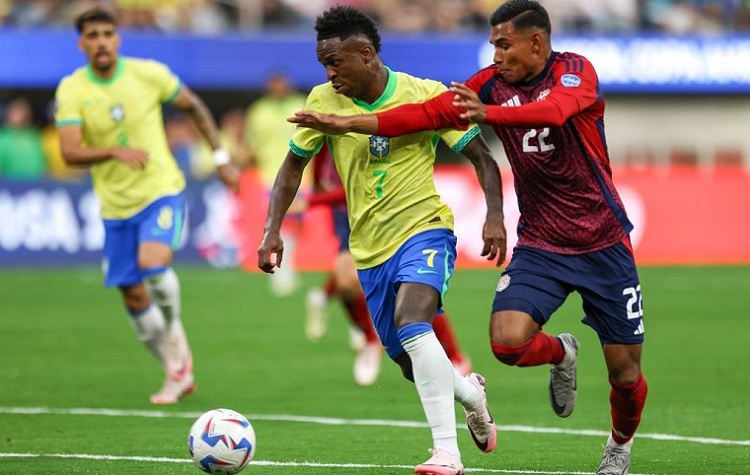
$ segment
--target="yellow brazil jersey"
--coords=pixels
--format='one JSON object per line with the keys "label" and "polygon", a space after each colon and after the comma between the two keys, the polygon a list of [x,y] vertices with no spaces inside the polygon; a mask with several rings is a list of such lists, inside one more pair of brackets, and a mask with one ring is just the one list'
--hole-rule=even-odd
{"label": "yellow brazil jersey", "polygon": [[116,72],[110,80],[102,80],[87,66],[78,69],[61,80],[56,93],[57,108],[56,126],[77,125],[81,126],[84,145],[94,148],[125,147],[145,150],[148,154],[147,164],[144,170],[135,169],[117,160],[106,160],[90,167],[94,188],[101,203],[101,214],[104,219],[123,219],[131,217],[160,197],[176,194],[185,188],[185,180],[167,144],[162,115],[162,103],[172,102],[181,89],[180,80],[164,65],[155,61],[121,57],[118,61]]}
{"label": "yellow brazil jersey", "polygon": [[[288,150],[288,142],[295,129],[294,125],[285,120],[304,107],[305,101],[305,96],[296,92],[282,98],[278,98],[266,96],[255,101],[248,109],[246,115],[246,122],[245,139],[255,154],[255,161],[259,170],[262,183],[270,189],[283,162]],[[305,174],[303,187],[308,189],[312,178]]]}
{"label": "yellow brazil jersey", "polygon": [[[441,139],[454,150],[460,152],[481,130],[475,126],[466,131],[453,130],[427,131],[404,136],[391,138],[350,133],[338,136],[327,136],[321,132],[307,128],[298,128],[290,143],[291,151],[302,157],[311,157],[322,147],[323,141],[327,141],[346,192],[350,227],[350,250],[358,268],[363,269],[377,266],[391,257],[408,238],[423,231],[442,228],[453,229],[453,216],[451,211],[441,200],[434,185],[433,172],[436,146]],[[444,92],[447,88],[439,82],[416,78],[404,73],[389,71],[387,85],[381,96],[372,105],[337,94],[329,83],[315,87],[308,96],[305,108],[312,111],[333,112],[342,115],[368,114],[390,109],[401,104],[422,102]]]}

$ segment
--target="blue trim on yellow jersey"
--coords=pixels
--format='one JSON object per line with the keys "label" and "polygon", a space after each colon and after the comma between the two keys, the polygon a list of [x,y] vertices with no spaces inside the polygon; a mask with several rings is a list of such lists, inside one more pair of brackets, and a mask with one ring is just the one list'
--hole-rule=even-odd
{"label": "blue trim on yellow jersey", "polygon": [[323,142],[320,143],[315,150],[311,151],[307,151],[302,149],[295,144],[291,139],[289,145],[290,150],[295,154],[301,157],[306,158],[311,158],[319,152],[322,147]]}
{"label": "blue trim on yellow jersey", "polygon": [[56,127],[59,127],[72,125],[81,126],[82,124],[82,120],[78,119],[62,119],[64,120],[59,120],[55,122]]}
{"label": "blue trim on yellow jersey", "polygon": [[122,76],[125,66],[125,61],[121,58],[117,58],[117,64],[116,69],[111,78],[106,79],[102,78],[95,73],[91,67],[90,64],[86,66],[86,74],[90,81],[103,86],[108,86],[114,83],[118,78]]}
{"label": "blue trim on yellow jersey", "polygon": [[166,101],[165,103],[170,104],[172,104],[176,98],[177,98],[181,91],[183,86],[182,83],[178,83],[176,90],[170,96]]}
{"label": "blue trim on yellow jersey", "polygon": [[453,151],[461,153],[467,145],[476,137],[481,134],[481,130],[478,126],[470,128],[467,132],[452,148]]}
{"label": "blue trim on yellow jersey", "polygon": [[352,98],[352,100],[355,104],[364,109],[371,112],[377,109],[394,95],[398,80],[397,75],[392,72],[387,66],[386,68],[388,75],[387,82],[383,92],[379,98],[371,104],[356,98]]}

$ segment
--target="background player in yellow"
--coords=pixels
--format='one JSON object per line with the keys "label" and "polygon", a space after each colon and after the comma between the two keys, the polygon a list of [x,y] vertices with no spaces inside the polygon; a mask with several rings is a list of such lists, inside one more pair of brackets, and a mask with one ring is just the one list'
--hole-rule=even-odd
{"label": "background player in yellow", "polygon": [[[269,194],[288,147],[288,140],[296,127],[285,120],[288,116],[305,106],[305,96],[294,89],[287,74],[281,71],[270,74],[266,81],[264,94],[248,107],[245,118],[245,140],[253,153],[253,162],[257,169],[265,193]],[[302,213],[289,213],[281,231],[287,247],[287,258],[285,267],[275,274],[269,282],[271,291],[278,296],[284,296],[292,293],[299,287],[293,259],[295,247],[302,228]],[[312,177],[306,174],[301,191],[309,194],[312,190]]]}
{"label": "background player in yellow", "polygon": [[57,104],[56,123],[59,130],[62,155],[68,164],[90,168],[95,191],[100,201],[105,230],[104,261],[106,286],[119,286],[136,334],[163,366],[166,376],[162,388],[151,396],[151,403],[172,404],[195,389],[192,371],[192,356],[180,317],[180,288],[178,278],[170,266],[174,251],[180,243],[185,215],[183,191],[185,179],[167,145],[162,118],[162,103],[170,103],[188,115],[212,147],[219,178],[233,190],[237,190],[239,174],[229,162],[229,155],[219,147],[215,122],[205,104],[164,65],[156,61],[119,57],[120,40],[115,18],[108,10],[96,8],[81,14],[75,21],[79,36],[79,47],[89,62],[61,80],[56,93]]}
{"label": "background player in yellow", "polygon": [[[464,407],[470,432],[480,451],[491,452],[496,444],[496,426],[488,410],[483,377],[473,372],[464,378],[453,367],[433,332],[432,318],[442,305],[455,262],[455,239],[452,212],[440,199],[434,185],[433,170],[437,143],[441,139],[451,148],[464,154],[474,165],[485,194],[488,211],[484,229],[484,254],[490,259],[504,256],[505,242],[499,169],[475,125],[467,131],[448,130],[415,134],[396,138],[351,134],[327,136],[317,130],[301,128],[295,132],[273,188],[264,235],[259,250],[259,268],[270,273],[283,264],[284,244],[280,236],[280,226],[301,182],[304,168],[327,140],[346,193],[350,228],[350,247],[375,327],[388,355],[400,366],[405,377],[414,382],[433,435],[432,458],[414,468],[418,474],[458,475],[464,473],[457,442],[454,399]],[[442,84],[391,71],[379,60],[380,36],[372,20],[354,8],[339,6],[326,11],[316,21],[318,59],[325,68],[329,82],[315,87],[308,97],[305,108],[314,111],[336,111],[341,115],[369,113],[388,109],[407,102],[434,97],[447,90]]]}

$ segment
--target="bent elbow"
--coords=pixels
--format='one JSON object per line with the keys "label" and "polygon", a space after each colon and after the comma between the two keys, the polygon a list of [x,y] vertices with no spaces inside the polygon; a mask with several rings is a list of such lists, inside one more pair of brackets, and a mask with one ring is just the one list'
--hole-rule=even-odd
{"label": "bent elbow", "polygon": [[75,149],[70,149],[63,147],[61,150],[61,155],[63,160],[66,165],[70,166],[74,166],[79,164],[80,162],[78,158],[78,154],[77,154]]}
{"label": "bent elbow", "polygon": [[567,121],[569,119],[561,114],[556,117],[555,118],[552,124],[549,124],[553,127],[559,128],[562,127]]}
{"label": "bent elbow", "polygon": [[61,150],[61,155],[63,160],[66,165],[75,165],[75,159],[73,155],[69,152],[64,151],[66,150]]}

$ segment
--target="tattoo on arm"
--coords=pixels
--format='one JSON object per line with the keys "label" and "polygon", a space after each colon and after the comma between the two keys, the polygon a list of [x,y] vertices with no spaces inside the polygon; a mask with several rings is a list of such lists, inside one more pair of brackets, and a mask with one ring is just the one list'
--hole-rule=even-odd
{"label": "tattoo on arm", "polygon": [[190,98],[189,105],[180,109],[187,114],[194,123],[203,137],[204,137],[214,150],[220,148],[216,123],[209,109],[201,99],[191,91],[189,93]]}

